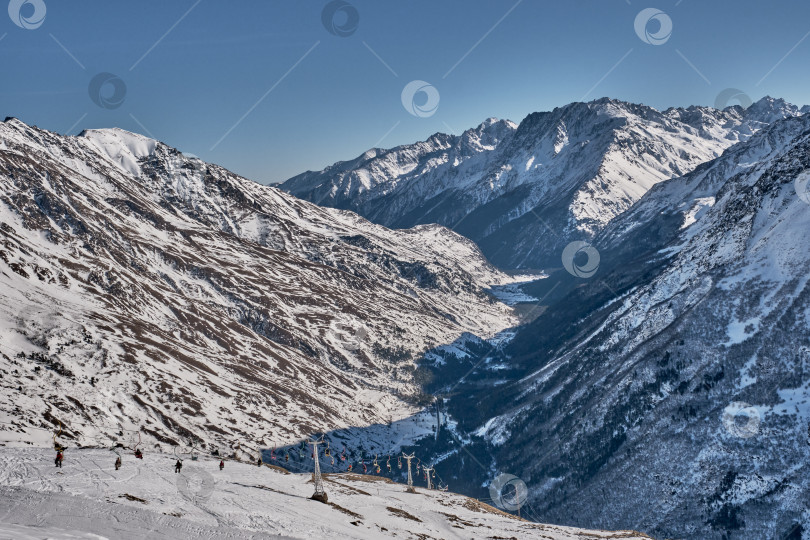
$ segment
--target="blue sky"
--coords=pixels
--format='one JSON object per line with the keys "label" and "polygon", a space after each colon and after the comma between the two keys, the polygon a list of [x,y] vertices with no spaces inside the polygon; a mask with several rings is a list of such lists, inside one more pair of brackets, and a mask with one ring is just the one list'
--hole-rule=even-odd
{"label": "blue sky", "polygon": [[[17,21],[0,13],[1,113],[60,133],[115,126],[147,134],[260,182],[279,182],[295,174],[354,157],[373,146],[390,147],[423,139],[435,132],[460,132],[492,116],[520,121],[526,114],[576,101],[608,96],[662,108],[695,104],[712,105],[722,90],[736,87],[755,100],[767,94],[799,104],[810,104],[810,2],[727,0],[523,0],[489,1],[467,0],[357,0],[333,5],[332,34],[322,21],[326,1],[141,0],[137,2],[29,0],[12,0],[10,9]],[[427,94],[415,93],[416,116],[403,107],[402,90],[413,80],[429,83],[439,104],[423,104]],[[112,109],[99,106],[89,97],[89,83],[100,73],[110,73],[127,86],[117,97],[110,75],[96,80]],[[641,35],[633,26],[640,11],[656,7],[643,18]],[[660,26],[671,20],[671,34]]]}

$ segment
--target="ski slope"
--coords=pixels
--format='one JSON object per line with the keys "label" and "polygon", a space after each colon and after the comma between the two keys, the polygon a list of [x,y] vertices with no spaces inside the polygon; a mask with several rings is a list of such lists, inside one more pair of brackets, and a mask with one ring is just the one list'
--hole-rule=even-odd
{"label": "ski slope", "polygon": [[98,539],[103,538],[185,539],[300,538],[342,538],[375,539],[389,537],[423,539],[491,538],[550,539],[633,539],[650,538],[640,533],[593,531],[530,523],[464,496],[418,488],[416,494],[406,493],[405,487],[382,478],[351,474],[329,475],[324,482],[330,505],[308,499],[314,490],[310,474],[291,474],[281,469],[227,460],[221,472],[216,458],[201,456],[198,461],[185,460],[181,474],[174,474],[175,457],[170,454],[147,453],[142,461],[125,452],[121,471],[114,471],[115,453],[102,449],[67,449],[62,470],[53,465],[53,450],[4,448],[0,454],[0,538]]}

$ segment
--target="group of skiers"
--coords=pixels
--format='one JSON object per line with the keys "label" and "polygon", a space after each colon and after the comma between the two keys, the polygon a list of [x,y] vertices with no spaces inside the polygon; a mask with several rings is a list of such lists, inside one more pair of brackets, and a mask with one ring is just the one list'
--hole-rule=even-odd
{"label": "group of skiers", "polygon": [[[55,466],[61,469],[64,457],[62,449],[57,449],[57,452],[55,460]],[[118,455],[114,464],[116,472],[118,471],[122,465],[122,460],[120,455]],[[175,473],[180,473],[182,468],[182,460],[178,459],[175,464]],[[139,459],[143,459],[143,453],[137,448],[134,453],[135,457]],[[223,470],[225,465],[224,460],[220,460],[218,469]],[[264,464],[260,456],[256,464],[260,467]]]}

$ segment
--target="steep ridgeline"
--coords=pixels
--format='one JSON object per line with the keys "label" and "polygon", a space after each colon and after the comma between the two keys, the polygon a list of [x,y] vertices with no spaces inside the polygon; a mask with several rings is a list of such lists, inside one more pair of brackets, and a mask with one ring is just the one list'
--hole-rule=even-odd
{"label": "steep ridgeline", "polygon": [[780,120],[689,175],[656,185],[628,212],[619,217],[595,240],[605,262],[596,275],[519,332],[501,360],[525,375],[518,381],[501,387],[497,396],[482,391],[458,398],[453,408],[480,453],[492,452],[499,470],[520,474],[529,486],[529,498],[541,520],[577,526],[637,528],[661,538],[799,538],[810,529],[810,339],[810,253],[806,247],[810,223],[810,196],[801,180],[810,178],[810,116]]}
{"label": "steep ridgeline", "polygon": [[293,441],[312,431],[373,424],[412,413],[418,391],[413,360],[421,349],[458,338],[464,331],[488,335],[515,323],[510,309],[490,297],[485,288],[511,279],[489,266],[472,242],[437,225],[393,232],[349,212],[321,208],[185,155],[159,142],[118,129],[87,131],[77,137],[61,136],[9,119],[0,125],[0,386],[0,440],[50,441],[50,430],[61,421],[66,443],[103,444],[135,438],[140,427],[144,444],[186,442],[191,438],[225,449],[236,443],[268,446]]}
{"label": "steep ridgeline", "polygon": [[551,111],[530,114],[517,126],[509,121],[491,119],[459,136],[437,134],[425,141],[388,150],[373,149],[354,160],[335,164],[319,172],[307,172],[282,183],[281,189],[320,205],[354,210],[372,221],[391,227],[409,227],[416,224],[441,223],[476,241],[491,262],[505,268],[559,268],[561,252],[571,240],[590,240],[612,220],[637,202],[652,186],[664,180],[686,174],[700,164],[719,156],[727,147],[746,139],[773,120],[802,114],[798,108],[781,100],[764,98],[746,110],[733,106],[722,111],[706,107],[675,108],[660,112],[652,108],[604,98],[588,103],[574,103]]}

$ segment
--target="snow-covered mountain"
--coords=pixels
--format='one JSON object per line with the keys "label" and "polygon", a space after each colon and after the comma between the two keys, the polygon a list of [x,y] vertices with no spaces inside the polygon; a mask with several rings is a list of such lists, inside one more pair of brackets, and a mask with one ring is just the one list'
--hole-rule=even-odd
{"label": "snow-covered mountain", "polygon": [[[686,176],[659,183],[594,241],[604,258],[598,276],[583,282],[521,330],[503,354],[487,349],[483,358],[491,357],[477,373],[457,388],[448,403],[472,455],[492,455],[494,468],[522,475],[540,520],[576,526],[637,528],[657,537],[696,538],[802,538],[810,528],[810,370],[810,255],[805,247],[810,224],[810,116],[779,120]],[[483,474],[459,454],[447,467],[456,467],[461,478]]]}
{"label": "snow-covered mountain", "polygon": [[559,268],[561,251],[572,240],[590,240],[612,220],[637,202],[653,185],[670,178],[682,176],[777,119],[802,114],[798,108],[781,100],[764,98],[749,108],[731,107],[721,111],[706,107],[674,108],[661,112],[646,106],[604,98],[588,103],[574,103],[550,111],[530,114],[518,126],[510,121],[491,119],[459,136],[436,134],[425,141],[388,150],[374,149],[351,161],[337,163],[319,172],[306,172],[283,183],[281,189],[321,205],[354,210],[372,221],[391,227],[406,227],[433,222],[445,225],[476,241],[490,261],[505,268]]}
{"label": "snow-covered mountain", "polygon": [[[810,407],[810,256],[804,246],[810,221],[810,116],[783,101],[765,98],[746,110],[693,107],[663,111],[606,99],[531,115],[519,125],[491,119],[460,137],[438,135],[416,145],[369,153],[354,162],[295,178],[305,197],[330,206],[346,206],[393,227],[438,221],[455,227],[466,238],[436,224],[392,231],[340,208],[325,208],[243,179],[144,137],[117,130],[92,131],[66,138],[8,119],[0,128],[0,436],[44,446],[61,423],[65,442],[99,446],[115,441],[165,448],[197,439],[208,449],[255,451],[272,447],[292,453],[290,443],[317,429],[358,462],[400,450],[416,452],[459,492],[485,497],[499,473],[514,474],[526,482],[531,519],[578,527],[641,530],[664,538],[798,538],[810,528]],[[587,237],[602,256],[597,275],[576,279],[558,266],[564,244]],[[505,267],[545,267],[549,276],[521,291],[518,280],[492,268],[472,240],[479,242],[491,260]],[[495,297],[526,300],[535,287],[549,292],[520,327],[514,312]],[[300,450],[286,464],[304,470],[308,457]],[[434,394],[437,409],[421,409]],[[344,471],[337,460],[324,470]]]}
{"label": "snow-covered mountain", "polygon": [[104,445],[142,437],[144,446],[192,440],[227,451],[236,443],[265,447],[290,443],[313,431],[372,424],[408,416],[417,410],[420,388],[414,381],[416,355],[430,346],[451,341],[464,332],[490,335],[516,322],[511,310],[488,292],[489,287],[512,280],[489,265],[472,242],[438,225],[393,232],[345,211],[321,208],[193,158],[152,139],[116,129],[86,131],[78,136],[60,136],[8,118],[0,127],[0,386],[0,439],[46,442],[61,423],[67,444]]}

